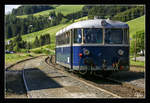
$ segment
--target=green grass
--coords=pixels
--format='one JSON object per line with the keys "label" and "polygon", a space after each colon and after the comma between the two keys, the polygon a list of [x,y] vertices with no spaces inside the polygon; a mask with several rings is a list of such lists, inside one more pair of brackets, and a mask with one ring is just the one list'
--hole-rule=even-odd
{"label": "green grass", "polygon": [[145,15],[140,17],[139,17],[135,19],[128,21],[127,23],[129,26],[130,32],[130,36],[132,39],[132,37],[137,31],[144,30],[145,32]]}
{"label": "green grass", "polygon": [[55,54],[55,44],[51,44],[47,45],[44,45],[44,46],[32,49],[30,51],[38,54],[43,53],[50,55],[53,54],[51,55]]}
{"label": "green grass", "polygon": [[[145,62],[143,61],[136,61],[138,60],[135,61],[131,59],[135,57],[132,55],[130,55],[130,65],[140,66],[144,66],[145,64]],[[139,55],[136,55],[136,57],[139,57]]]}
{"label": "green grass", "polygon": [[88,16],[86,16],[75,20],[75,22],[81,21],[84,20],[88,20]]}
{"label": "green grass", "polygon": [[145,66],[145,62],[140,61],[136,61],[135,63],[135,61],[130,59],[130,65],[141,66]]}
{"label": "green grass", "polygon": [[[61,12],[64,16],[68,14],[76,12],[81,11],[84,5],[62,5],[58,6],[57,4],[57,6],[55,5],[53,6],[57,8],[56,9],[46,10],[41,12],[35,13],[32,15],[37,17],[41,15],[44,16],[48,16],[50,12],[55,11],[56,13]],[[29,15],[23,15],[21,16],[16,16],[19,18],[25,18]]]}
{"label": "green grass", "polygon": [[37,56],[37,54],[29,53],[31,54],[27,53],[16,53],[12,54],[5,54],[5,64],[12,64],[21,60],[22,60],[32,57]]}

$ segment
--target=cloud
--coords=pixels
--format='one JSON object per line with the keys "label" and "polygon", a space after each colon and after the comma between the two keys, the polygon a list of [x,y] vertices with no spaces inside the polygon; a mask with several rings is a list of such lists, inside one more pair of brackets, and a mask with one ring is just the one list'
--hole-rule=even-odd
{"label": "cloud", "polygon": [[17,8],[22,5],[5,5],[5,14],[7,14],[11,12],[13,8]]}

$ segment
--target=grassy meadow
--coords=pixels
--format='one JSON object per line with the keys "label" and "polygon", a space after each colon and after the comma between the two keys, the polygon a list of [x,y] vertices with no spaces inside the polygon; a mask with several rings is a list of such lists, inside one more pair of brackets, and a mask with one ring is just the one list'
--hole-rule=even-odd
{"label": "grassy meadow", "polygon": [[[50,12],[51,12],[55,11],[56,13],[61,12],[64,16],[68,14],[76,12],[81,11],[84,5],[59,5],[61,6],[57,5],[58,6],[54,5],[54,7],[57,7],[55,9],[47,10],[36,13],[33,14],[33,16],[38,17],[41,15],[44,16],[48,16]],[[19,18],[25,18],[29,15],[22,15],[20,16],[16,16]]]}
{"label": "grassy meadow", "polygon": [[10,64],[12,64],[21,60],[22,60],[33,57],[37,56],[40,54],[30,53],[15,53],[13,54],[5,54],[5,65]]}
{"label": "grassy meadow", "polygon": [[143,66],[145,66],[145,62],[141,61],[136,61],[135,63],[135,61],[130,59],[130,65],[141,66],[145,67]]}
{"label": "grassy meadow", "polygon": [[135,19],[128,21],[127,23],[129,26],[130,32],[130,36],[132,39],[132,35],[134,35],[137,31],[144,30],[145,32],[145,15],[140,17],[139,17]]}

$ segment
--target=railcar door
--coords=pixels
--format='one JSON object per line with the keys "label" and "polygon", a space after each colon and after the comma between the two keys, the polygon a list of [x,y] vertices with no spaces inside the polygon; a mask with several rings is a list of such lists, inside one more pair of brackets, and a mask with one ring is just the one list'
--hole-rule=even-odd
{"label": "railcar door", "polygon": [[70,34],[70,46],[71,50],[70,55],[70,62],[71,70],[73,70],[73,31],[74,33],[73,29],[71,29]]}

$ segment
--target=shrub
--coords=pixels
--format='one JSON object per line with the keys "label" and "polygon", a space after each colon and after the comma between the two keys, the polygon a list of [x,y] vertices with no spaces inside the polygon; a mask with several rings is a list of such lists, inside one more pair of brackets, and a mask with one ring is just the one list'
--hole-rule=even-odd
{"label": "shrub", "polygon": [[38,54],[42,53],[42,50],[40,49],[36,49],[31,51],[37,54]]}

